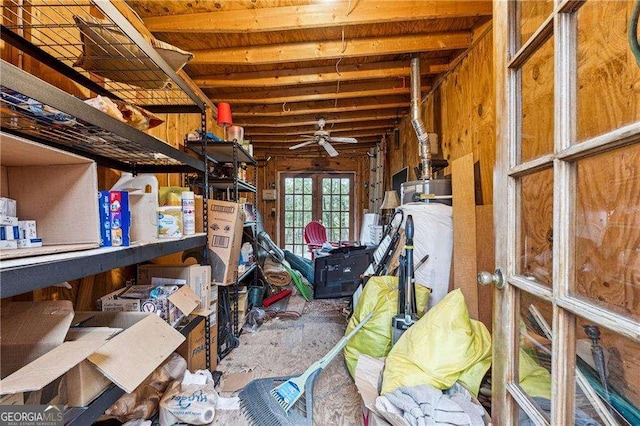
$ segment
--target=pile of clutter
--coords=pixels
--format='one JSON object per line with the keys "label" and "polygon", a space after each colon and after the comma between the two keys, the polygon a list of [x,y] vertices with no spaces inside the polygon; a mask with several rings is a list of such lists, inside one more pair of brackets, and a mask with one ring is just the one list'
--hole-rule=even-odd
{"label": "pile of clutter", "polygon": [[217,410],[222,409],[238,409],[238,398],[223,398],[217,394],[211,372],[207,370],[199,370],[193,373],[187,370],[187,362],[178,353],[174,353],[147,378],[134,392],[125,394],[112,405],[99,420],[115,419],[128,426],[150,426],[153,418],[159,415],[160,424],[165,425],[183,424],[202,425],[212,424]]}

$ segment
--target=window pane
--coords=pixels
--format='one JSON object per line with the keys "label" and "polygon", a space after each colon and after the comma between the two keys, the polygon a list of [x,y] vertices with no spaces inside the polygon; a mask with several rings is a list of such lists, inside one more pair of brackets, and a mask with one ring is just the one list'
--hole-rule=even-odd
{"label": "window pane", "polygon": [[575,293],[584,297],[601,306],[632,317],[636,320],[640,320],[640,143],[581,160],[577,164],[576,227],[575,246]]}
{"label": "window pane", "polygon": [[587,1],[579,10],[577,14],[578,39],[577,58],[577,140],[581,141],[608,132],[625,125],[640,121],[640,95],[638,83],[640,79],[640,68],[637,64],[627,41],[627,26],[632,16],[632,11],[635,1]]}
{"label": "window pane", "polygon": [[521,121],[520,160],[524,162],[553,152],[554,146],[554,63],[553,46],[554,40],[552,36],[542,47],[525,62],[521,69],[522,99],[523,99]]}
{"label": "window pane", "polygon": [[350,180],[345,178],[344,177],[341,181],[341,193],[344,194],[349,194],[350,190]]}
{"label": "window pane", "polygon": [[552,282],[552,254],[553,232],[552,226],[553,200],[553,171],[550,169],[521,178],[522,191],[521,196],[521,207],[520,220],[521,224],[520,235],[520,258],[518,273],[525,275],[529,278],[545,285],[550,286]]}
{"label": "window pane", "polygon": [[518,48],[527,42],[532,35],[533,35],[552,12],[554,8],[554,0],[530,0],[528,1],[521,1],[515,2],[519,18],[519,24],[518,28],[519,32],[518,36],[516,40]]}
{"label": "window pane", "polygon": [[[553,310],[551,304],[535,297],[525,292],[520,291],[520,324],[518,368],[518,382],[523,391],[532,399],[539,411],[544,412],[549,416],[551,392],[552,342],[552,316]],[[519,418],[521,422],[529,417],[521,410]]]}
{"label": "window pane", "polygon": [[[596,403],[601,402],[618,424],[640,424],[640,383],[637,379],[640,375],[640,362],[637,357],[640,352],[640,344],[629,339],[599,327],[585,318],[578,318],[576,332],[576,368],[586,379],[597,394]],[[593,400],[587,397],[581,387],[576,385],[575,409],[599,424],[606,424],[599,416]]]}

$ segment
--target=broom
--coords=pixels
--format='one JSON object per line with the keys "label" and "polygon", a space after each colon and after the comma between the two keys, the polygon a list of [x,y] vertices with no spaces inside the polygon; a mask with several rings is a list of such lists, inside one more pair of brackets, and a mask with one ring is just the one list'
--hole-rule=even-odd
{"label": "broom", "polygon": [[[312,425],[313,403],[313,387],[317,378],[322,371],[346,345],[348,342],[373,315],[373,310],[347,335],[342,337],[334,347],[324,356],[313,364],[301,376],[294,376],[256,379],[246,385],[239,395],[241,409],[252,424],[264,426],[295,425]],[[305,403],[300,400],[304,393]]]}

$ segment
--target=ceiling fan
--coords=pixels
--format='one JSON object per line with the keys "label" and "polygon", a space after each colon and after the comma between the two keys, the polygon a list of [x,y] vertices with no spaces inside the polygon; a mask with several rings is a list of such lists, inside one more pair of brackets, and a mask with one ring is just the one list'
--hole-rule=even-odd
{"label": "ceiling fan", "polygon": [[323,118],[319,118],[317,125],[318,129],[314,132],[313,136],[309,135],[312,139],[289,147],[290,150],[292,150],[312,144],[317,143],[325,149],[330,157],[334,157],[338,155],[336,149],[332,146],[330,142],[339,143],[357,143],[357,139],[346,137],[331,137],[328,131],[324,130],[327,121]]}

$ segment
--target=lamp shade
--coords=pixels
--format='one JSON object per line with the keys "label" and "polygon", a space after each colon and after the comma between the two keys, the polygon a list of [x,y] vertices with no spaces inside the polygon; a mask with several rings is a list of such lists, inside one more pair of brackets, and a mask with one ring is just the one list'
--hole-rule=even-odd
{"label": "lamp shade", "polygon": [[394,209],[399,206],[400,206],[400,202],[399,197],[397,191],[393,190],[389,190],[391,191],[385,191],[385,193],[383,201],[381,206],[380,207],[381,211],[383,209]]}
{"label": "lamp shade", "polygon": [[217,120],[217,124],[220,126],[228,126],[233,124],[232,122],[231,107],[229,103],[224,102],[220,102],[217,106],[218,111]]}

